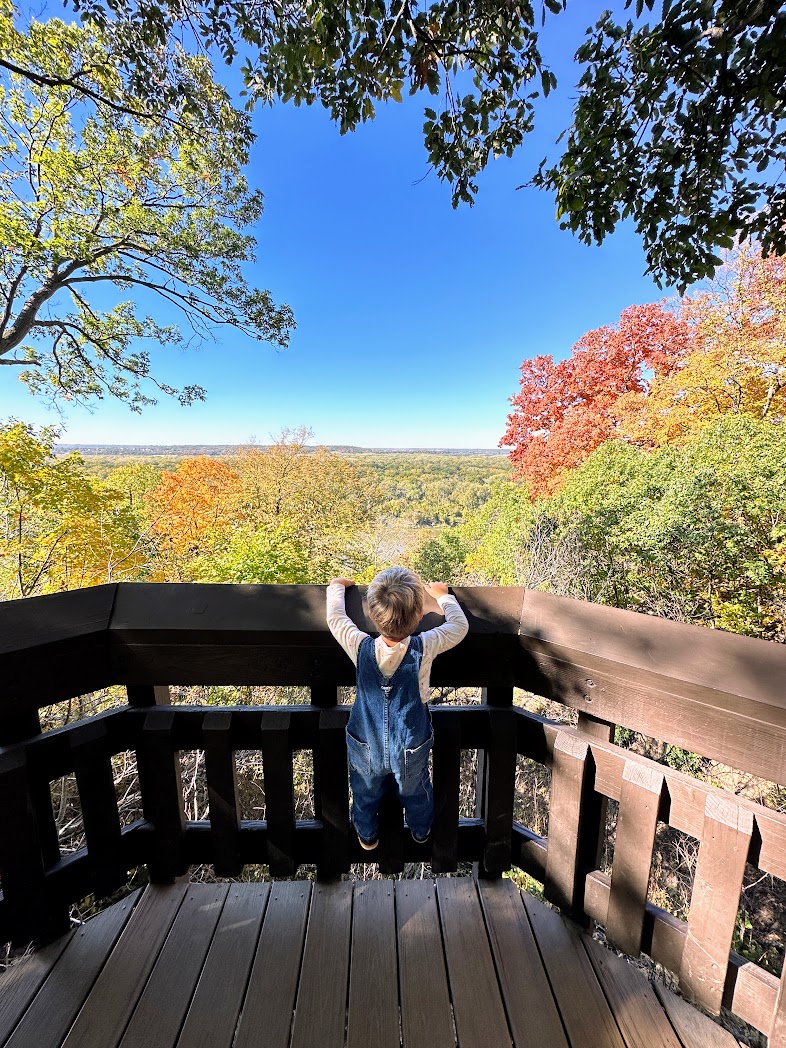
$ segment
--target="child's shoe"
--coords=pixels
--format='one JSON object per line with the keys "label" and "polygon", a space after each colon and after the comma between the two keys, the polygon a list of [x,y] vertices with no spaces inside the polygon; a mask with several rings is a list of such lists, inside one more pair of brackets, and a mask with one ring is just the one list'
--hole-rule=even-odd
{"label": "child's shoe", "polygon": [[427,843],[430,837],[430,829],[423,838],[419,837],[412,831],[410,831],[413,839],[416,843],[421,844]]}
{"label": "child's shoe", "polygon": [[367,842],[358,836],[359,843],[364,850],[370,851],[376,849],[378,845],[378,839],[371,841]]}

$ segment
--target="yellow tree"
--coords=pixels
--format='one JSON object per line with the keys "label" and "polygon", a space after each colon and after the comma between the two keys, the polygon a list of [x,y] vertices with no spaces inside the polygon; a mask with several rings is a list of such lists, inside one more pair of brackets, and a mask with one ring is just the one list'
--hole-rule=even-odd
{"label": "yellow tree", "polygon": [[285,431],[267,448],[252,446],[244,448],[231,463],[240,479],[238,518],[245,526],[264,525],[276,528],[283,526],[297,539],[309,562],[312,581],[321,581],[340,570],[356,570],[360,567],[358,537],[375,517],[379,499],[378,487],[371,472],[357,467],[345,457],[326,448],[308,446],[312,431],[303,427]]}
{"label": "yellow tree", "polygon": [[670,374],[655,377],[647,394],[629,394],[618,403],[617,411],[621,429],[636,442],[649,447],[683,442],[720,417],[730,414],[773,419],[782,417],[786,404],[786,259],[761,256],[760,250],[745,246],[729,254],[706,291],[682,299],[679,311],[693,333],[693,348]]}
{"label": "yellow tree", "polygon": [[175,471],[164,471],[159,484],[146,494],[147,512],[158,547],[160,562],[159,574],[164,578],[185,578],[188,574],[188,562],[215,549],[230,532],[234,521],[241,479],[234,470],[218,459],[202,456],[182,460]]}
{"label": "yellow tree", "polygon": [[90,477],[79,454],[57,457],[55,447],[58,431],[50,427],[37,432],[32,426],[13,420],[0,426],[0,583],[6,599],[105,582],[135,574],[140,560],[133,518],[125,511],[120,493]]}

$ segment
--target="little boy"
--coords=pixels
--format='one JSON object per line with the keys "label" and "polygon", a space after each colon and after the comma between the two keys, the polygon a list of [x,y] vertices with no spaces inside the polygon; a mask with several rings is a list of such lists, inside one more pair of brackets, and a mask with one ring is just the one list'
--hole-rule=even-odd
{"label": "little boy", "polygon": [[[380,635],[376,640],[359,629],[345,613],[345,589],[355,581],[344,578],[332,579],[327,591],[327,623],[331,632],[357,666],[357,691],[346,731],[350,780],[353,794],[352,818],[362,847],[370,851],[378,846],[378,810],[384,794],[396,789],[404,808],[406,823],[417,843],[427,841],[433,818],[433,792],[428,769],[428,759],[434,738],[428,706],[430,668],[436,655],[457,645],[468,632],[467,618],[443,582],[425,586],[414,572],[400,566],[380,571],[367,589],[368,612]],[[444,624],[416,636],[411,635],[423,615],[424,589],[436,599],[446,619]]]}

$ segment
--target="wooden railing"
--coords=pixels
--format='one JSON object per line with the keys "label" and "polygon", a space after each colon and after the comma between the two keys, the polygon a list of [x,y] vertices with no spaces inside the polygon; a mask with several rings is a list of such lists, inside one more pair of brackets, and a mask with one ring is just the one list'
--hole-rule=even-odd
{"label": "wooden railing", "polygon": [[[613,745],[616,724],[786,785],[786,649],[780,646],[520,589],[478,588],[455,591],[471,622],[467,639],[435,662],[432,684],[483,687],[482,704],[433,707],[435,822],[429,843],[420,846],[403,830],[400,810],[392,803],[384,813],[378,862],[382,872],[401,872],[405,862],[428,861],[436,874],[470,861],[487,877],[517,866],[543,883],[546,897],[580,921],[599,921],[612,941],[634,958],[643,951],[678,975],[683,992],[715,1013],[724,1005],[770,1037],[770,1046],[786,1047],[786,1009],[782,981],[730,951],[746,863],[786,881],[786,816]],[[219,876],[237,876],[246,863],[267,864],[272,876],[289,876],[302,864],[316,864],[318,878],[338,877],[353,862],[368,861],[350,825],[344,732],[350,707],[337,704],[339,686],[353,684],[354,669],[324,627],[324,587],[118,584],[0,605],[0,941],[45,941],[66,929],[70,902],[109,895],[125,883],[129,871],[146,863],[152,881],[173,880],[194,864],[212,864]],[[648,900],[657,824],[666,823],[700,842],[688,921],[680,921]],[[168,685],[298,685],[310,688],[311,705],[234,707],[170,706]],[[514,821],[514,785],[519,755],[552,769],[548,838]],[[40,732],[39,711],[44,707],[118,683],[126,686],[128,705],[56,730]],[[49,783],[74,773],[87,845],[72,855],[61,857]],[[262,751],[267,819],[252,821],[240,817],[234,753],[239,750]],[[184,818],[179,752],[204,751],[210,818],[195,823]],[[144,817],[121,827],[112,773],[112,755],[135,752]],[[302,749],[314,754],[314,819],[295,819],[292,755]],[[575,729],[547,721],[512,704],[515,686],[579,710]],[[478,750],[477,817],[459,819],[461,751]],[[611,874],[598,868],[608,799],[620,804]],[[348,593],[348,610],[362,628],[368,628],[360,589]]]}

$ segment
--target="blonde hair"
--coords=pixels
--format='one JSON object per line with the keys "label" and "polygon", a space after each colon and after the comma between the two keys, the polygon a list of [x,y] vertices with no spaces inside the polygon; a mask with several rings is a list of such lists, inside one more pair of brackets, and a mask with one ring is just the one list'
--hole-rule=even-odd
{"label": "blonde hair", "polygon": [[377,574],[369,586],[367,593],[367,601],[370,617],[381,634],[393,640],[401,640],[410,635],[422,617],[424,598],[423,585],[418,575],[409,569],[397,566],[386,569]]}

